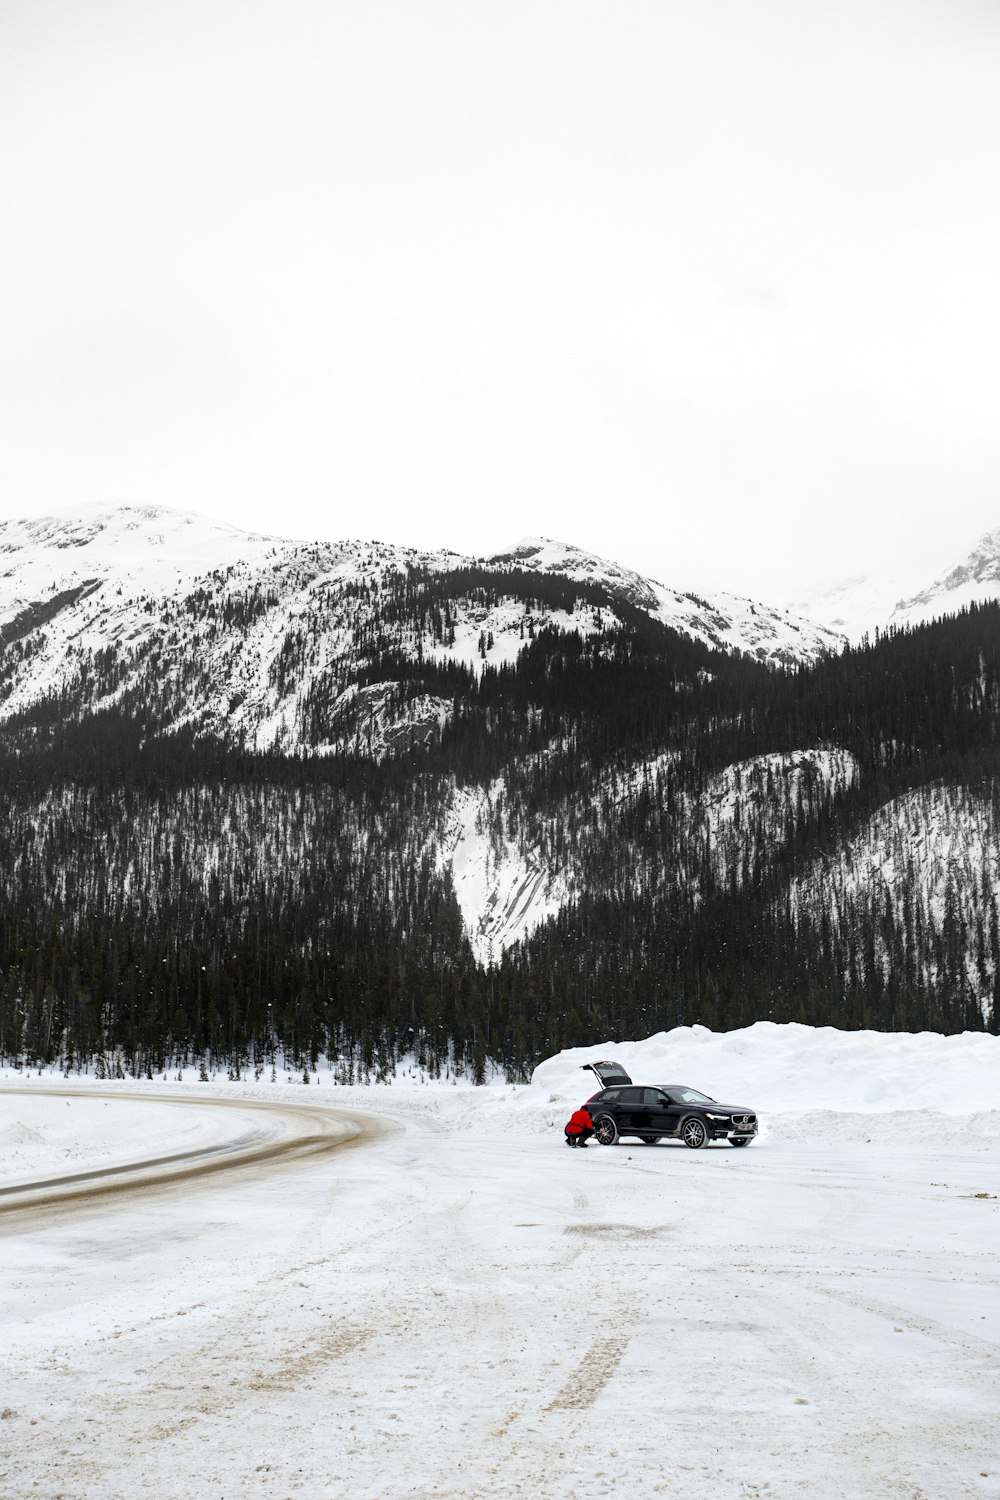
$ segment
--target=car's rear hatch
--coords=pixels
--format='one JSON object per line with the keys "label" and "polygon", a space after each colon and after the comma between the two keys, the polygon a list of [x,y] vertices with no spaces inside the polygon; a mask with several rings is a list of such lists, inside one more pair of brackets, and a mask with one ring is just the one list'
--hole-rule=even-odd
{"label": "car's rear hatch", "polygon": [[583,1069],[593,1072],[597,1078],[602,1088],[630,1085],[633,1081],[621,1065],[611,1061],[596,1061],[582,1065]]}

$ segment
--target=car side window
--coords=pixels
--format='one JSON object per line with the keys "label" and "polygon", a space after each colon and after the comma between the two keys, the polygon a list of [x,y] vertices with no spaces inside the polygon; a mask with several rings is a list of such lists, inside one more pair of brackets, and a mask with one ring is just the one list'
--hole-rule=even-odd
{"label": "car side window", "polygon": [[658,1090],[648,1088],[643,1090],[643,1103],[648,1106],[657,1106],[661,1104],[662,1100],[662,1096]]}
{"label": "car side window", "polygon": [[644,1090],[637,1088],[626,1088],[621,1091],[620,1102],[627,1105],[635,1105],[643,1103]]}

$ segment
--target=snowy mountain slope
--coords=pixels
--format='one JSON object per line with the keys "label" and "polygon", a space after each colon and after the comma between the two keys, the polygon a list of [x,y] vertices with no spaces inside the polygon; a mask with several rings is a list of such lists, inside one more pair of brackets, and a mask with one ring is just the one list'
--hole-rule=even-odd
{"label": "snowy mountain slope", "polygon": [[47,694],[68,690],[93,710],[136,695],[170,727],[192,724],[261,749],[307,748],[317,754],[344,745],[378,754],[433,733],[448,715],[449,703],[438,696],[405,701],[391,683],[358,684],[365,666],[387,650],[473,667],[513,661],[544,625],[589,633],[594,612],[533,608],[507,600],[489,608],[472,600],[455,611],[446,635],[387,615],[387,602],[414,570],[438,576],[473,561],[453,553],[427,553],[375,543],[307,544],[259,536],[183,514],[151,507],[91,512],[86,516],[7,524],[0,534],[0,633],[6,645],[0,718],[10,718]]}
{"label": "snowy mountain slope", "polygon": [[970,551],[925,586],[912,568],[893,568],[877,573],[859,574],[809,596],[790,597],[787,602],[789,610],[838,632],[854,644],[890,626],[909,627],[958,612],[972,605],[1000,599],[1000,528],[984,534]]}
{"label": "snowy mountain slope", "polygon": [[715,648],[744,651],[775,664],[814,660],[841,649],[845,643],[843,634],[781,608],[775,608],[724,592],[708,600],[691,593],[680,593],[635,572],[570,545],[543,538],[526,538],[508,551],[493,555],[488,561],[494,565],[558,574],[578,580],[605,584],[613,596],[643,610],[667,626]]}
{"label": "snowy mountain slope", "polygon": [[858,574],[808,596],[798,596],[788,599],[787,606],[793,613],[817,622],[840,634],[853,644],[858,644],[865,636],[874,637],[876,630],[885,628],[898,605],[914,588],[917,581],[911,573],[891,572],[883,575]]}
{"label": "snowy mountain slope", "polygon": [[[5,523],[0,536],[0,720],[13,717],[48,695],[60,694],[80,711],[133,703],[162,728],[191,725],[260,750],[305,750],[316,755],[345,747],[376,755],[434,737],[451,712],[446,693],[407,694],[383,666],[388,655],[473,669],[512,664],[544,627],[585,636],[621,628],[613,608],[583,599],[551,603],[502,593],[507,563],[484,564],[451,552],[428,553],[374,542],[304,543],[260,535],[163,507],[132,507]],[[550,549],[518,560],[533,570],[606,587],[611,595],[704,642],[753,652],[765,660],[809,659],[837,643],[745,600],[716,605],[675,594],[575,548]],[[470,581],[442,610],[432,582],[460,571],[466,579],[496,580],[488,591]]]}
{"label": "snowy mountain slope", "polygon": [[933,986],[947,967],[960,971],[983,1016],[988,1017],[1000,974],[1000,938],[995,915],[1000,897],[1000,808],[994,798],[966,788],[941,785],[916,789],[883,805],[857,834],[794,881],[791,892],[794,910],[835,931],[860,931],[862,917],[875,920],[880,935],[874,952],[857,954],[858,966],[876,965],[887,982],[893,970],[911,986]]}
{"label": "snowy mountain slope", "polygon": [[248,532],[214,519],[161,506],[87,506],[65,514],[0,522],[0,608],[6,616],[12,608],[91,580],[129,593],[168,594],[219,568],[263,558],[284,544],[278,538]]}
{"label": "snowy mountain slope", "polygon": [[922,591],[901,598],[892,611],[889,623],[898,626],[913,625],[945,615],[957,613],[971,604],[979,604],[1000,599],[1000,527],[984,535],[968,555],[951,567]]}
{"label": "snowy mountain slope", "polygon": [[566,904],[573,892],[573,873],[556,868],[539,843],[513,838],[496,829],[496,812],[503,828],[503,786],[500,781],[489,788],[462,789],[454,798],[436,854],[440,868],[449,870],[465,931],[477,960],[483,964],[500,959],[505,950],[526,937]]}
{"label": "snowy mountain slope", "polygon": [[691,835],[706,840],[718,877],[742,881],[745,863],[763,851],[773,851],[790,836],[789,821],[829,799],[831,795],[852,785],[858,777],[857,761],[849,752],[831,748],[811,748],[793,753],[776,753],[733,764],[713,777],[692,810]]}
{"label": "snowy mountain slope", "polygon": [[[455,795],[434,852],[440,870],[449,869],[467,936],[479,962],[497,961],[508,948],[527,937],[585,891],[598,889],[588,858],[600,844],[602,866],[614,868],[613,885],[618,896],[645,888],[684,890],[697,901],[709,869],[717,881],[741,884],[753,862],[770,856],[788,840],[795,818],[855,783],[857,764],[848,752],[826,747],[758,757],[732,765],[711,778],[700,797],[676,797],[685,859],[666,865],[641,845],[650,833],[655,850],[656,812],[677,754],[669,753],[603,774],[576,801],[575,810],[566,805],[527,817],[501,777],[486,788],[464,788]],[[580,832],[572,844],[561,835],[575,822]],[[644,824],[644,800],[649,802],[648,825]]]}

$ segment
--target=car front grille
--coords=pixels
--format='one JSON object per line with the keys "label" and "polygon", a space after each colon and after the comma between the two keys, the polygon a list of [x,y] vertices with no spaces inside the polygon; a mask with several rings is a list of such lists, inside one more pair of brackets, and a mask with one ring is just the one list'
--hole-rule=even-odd
{"label": "car front grille", "polygon": [[737,1129],[748,1129],[753,1127],[756,1123],[756,1116],[752,1114],[734,1114],[732,1118],[732,1124]]}

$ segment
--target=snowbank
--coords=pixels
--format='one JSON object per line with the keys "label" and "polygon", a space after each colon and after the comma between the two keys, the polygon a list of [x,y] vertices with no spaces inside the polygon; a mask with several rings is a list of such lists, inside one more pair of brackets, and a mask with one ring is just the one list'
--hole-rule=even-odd
{"label": "snowbank", "polygon": [[724,1102],[750,1105],[762,1113],[808,1111],[881,1113],[911,1111],[964,1115],[1000,1109],[1000,1037],[972,1031],[964,1034],[852,1032],[794,1024],[759,1023],[728,1033],[714,1033],[702,1026],[682,1027],[636,1042],[605,1042],[593,1047],[569,1049],[539,1064],[532,1076],[532,1086],[569,1103],[587,1092],[590,1075],[579,1071],[587,1061],[610,1059],[620,1062],[638,1083],[687,1083]]}

